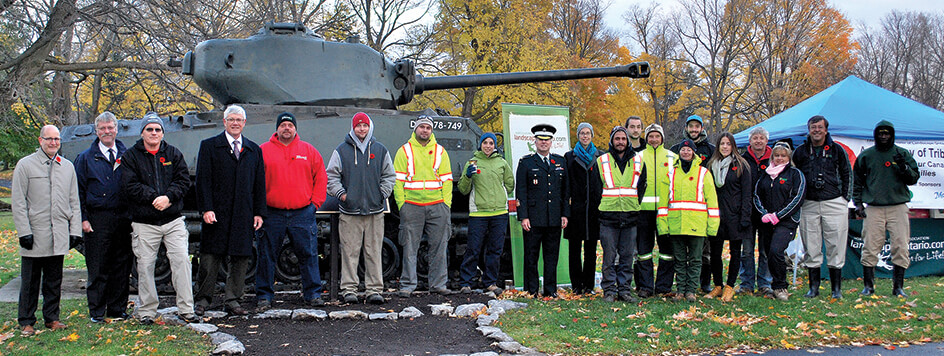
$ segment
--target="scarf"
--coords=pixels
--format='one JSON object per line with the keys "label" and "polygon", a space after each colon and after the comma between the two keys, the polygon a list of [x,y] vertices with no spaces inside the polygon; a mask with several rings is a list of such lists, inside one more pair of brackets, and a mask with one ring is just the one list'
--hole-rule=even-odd
{"label": "scarf", "polygon": [[687,174],[691,168],[692,164],[692,160],[685,160],[680,158],[680,165],[684,172]]}
{"label": "scarf", "polygon": [[578,142],[574,149],[574,153],[576,157],[588,167],[591,166],[596,158],[597,153],[597,149],[591,141],[586,148]]}
{"label": "scarf", "polygon": [[711,165],[711,170],[713,175],[715,179],[715,184],[717,188],[723,187],[725,180],[726,176],[733,161],[733,157],[730,155],[721,160],[715,160]]}
{"label": "scarf", "polygon": [[766,173],[772,178],[770,179],[774,179],[786,168],[788,164],[776,165],[771,164],[767,169],[766,167]]}

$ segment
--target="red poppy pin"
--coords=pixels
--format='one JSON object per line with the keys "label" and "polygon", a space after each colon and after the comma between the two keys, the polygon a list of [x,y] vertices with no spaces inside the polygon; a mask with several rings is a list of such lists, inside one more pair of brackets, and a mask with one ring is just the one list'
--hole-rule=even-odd
{"label": "red poppy pin", "polygon": [[164,157],[160,157],[159,160],[161,163],[165,163],[165,159]]}
{"label": "red poppy pin", "polygon": [[117,158],[116,163],[118,165],[122,164],[121,163],[121,158],[119,158],[121,157]]}
{"label": "red poppy pin", "polygon": [[480,170],[476,170],[476,174],[481,174],[481,171]]}
{"label": "red poppy pin", "polygon": [[694,177],[689,177],[689,180],[692,181],[694,180]]}
{"label": "red poppy pin", "polygon": [[430,149],[429,154],[432,155],[433,153],[432,149],[431,151]]}
{"label": "red poppy pin", "polygon": [[60,163],[61,163],[61,156],[57,156],[56,159],[57,162]]}
{"label": "red poppy pin", "polygon": [[765,169],[768,167],[765,165],[761,165],[760,167],[761,169]]}
{"label": "red poppy pin", "polygon": [[831,146],[827,145],[825,146],[824,147],[824,151],[828,151],[830,148],[830,147]]}
{"label": "red poppy pin", "polygon": [[374,159],[375,157],[375,156],[372,152],[369,156],[369,159]]}
{"label": "red poppy pin", "polygon": [[553,159],[552,159],[549,161],[553,164],[556,164],[556,161]]}
{"label": "red poppy pin", "polygon": [[779,180],[779,184],[785,184],[786,180],[782,178]]}
{"label": "red poppy pin", "polygon": [[663,166],[666,166],[667,168],[668,164],[667,162],[663,164],[665,165]]}
{"label": "red poppy pin", "polygon": [[739,168],[736,166],[732,166],[732,170],[736,170],[735,171]]}
{"label": "red poppy pin", "polygon": [[887,161],[883,164],[887,167],[890,167],[891,166],[891,162]]}

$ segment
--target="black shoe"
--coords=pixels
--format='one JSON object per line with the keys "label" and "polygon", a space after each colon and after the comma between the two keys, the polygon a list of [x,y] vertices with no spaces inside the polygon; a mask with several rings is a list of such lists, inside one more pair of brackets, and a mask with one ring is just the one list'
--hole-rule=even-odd
{"label": "black shoe", "polygon": [[122,320],[131,319],[131,315],[125,312],[121,312],[120,314],[113,315],[109,315],[106,317],[112,321],[118,321]]}
{"label": "black shoe", "polygon": [[653,295],[651,291],[643,289],[640,289],[638,293],[638,297],[644,299],[651,297]]}
{"label": "black shoe", "polygon": [[259,313],[265,312],[271,308],[271,301],[267,299],[259,299],[257,302],[256,312]]}
{"label": "black shoe", "polygon": [[367,296],[366,301],[367,303],[377,305],[382,304],[386,301],[385,300],[381,294],[377,293],[374,293]]}
{"label": "black shoe", "polygon": [[241,316],[248,315],[249,313],[250,312],[241,306],[231,307],[228,306],[224,308],[224,312],[228,313],[232,315]]}
{"label": "black shoe", "polygon": [[150,325],[154,324],[154,320],[153,317],[147,316],[142,316],[144,317],[140,317],[138,320],[141,325]]}
{"label": "black shoe", "polygon": [[711,293],[711,292],[713,289],[714,288],[710,285],[703,285],[705,286],[701,286],[702,293],[703,291],[705,295],[706,294]]}
{"label": "black shoe", "polygon": [[197,304],[194,309],[194,314],[198,315],[199,316],[203,316],[205,313],[206,306],[199,304]]}
{"label": "black shoe", "polygon": [[455,292],[445,287],[441,288],[434,288],[430,289],[430,293],[433,293],[445,296],[454,294]]}
{"label": "black shoe", "polygon": [[94,317],[90,317],[90,322],[94,324],[100,324],[105,322],[105,319],[102,317],[98,317],[92,316]]}
{"label": "black shoe", "polygon": [[306,302],[309,306],[316,307],[323,307],[325,303],[324,302],[321,297],[317,297],[307,301]]}
{"label": "black shoe", "polygon": [[202,318],[193,313],[189,313],[189,314],[178,315],[180,318],[188,323],[199,323],[203,321]]}
{"label": "black shoe", "polygon": [[894,266],[893,273],[893,287],[892,296],[907,298],[907,294],[903,290],[903,285],[905,270],[907,270],[903,267],[898,266]]}
{"label": "black shoe", "polygon": [[613,302],[617,299],[616,295],[610,294],[605,294],[602,300],[605,302]]}
{"label": "black shoe", "polygon": [[357,295],[354,293],[346,293],[343,297],[343,302],[349,304],[355,304],[359,302]]}
{"label": "black shoe", "polygon": [[810,298],[816,298],[819,294],[819,289],[821,282],[820,267],[814,268],[807,268],[808,272],[809,282],[809,291],[803,297]]}
{"label": "black shoe", "polygon": [[863,266],[863,288],[860,294],[864,296],[870,296],[874,294],[874,275],[875,267],[869,267]]}
{"label": "black shoe", "polygon": [[633,294],[629,292],[619,293],[619,299],[625,302],[632,303],[637,303],[638,299],[632,295]]}
{"label": "black shoe", "polygon": [[830,280],[832,289],[831,298],[834,299],[842,299],[842,292],[841,288],[842,278],[842,270],[838,268],[829,268],[830,276]]}

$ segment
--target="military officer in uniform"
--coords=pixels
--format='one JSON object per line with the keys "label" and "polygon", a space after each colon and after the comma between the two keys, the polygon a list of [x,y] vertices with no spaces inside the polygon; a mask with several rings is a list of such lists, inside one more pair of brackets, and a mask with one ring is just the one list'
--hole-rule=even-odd
{"label": "military officer in uniform", "polygon": [[557,298],[557,265],[562,227],[566,227],[569,214],[569,199],[568,184],[564,158],[560,155],[549,153],[556,129],[549,124],[537,124],[531,130],[535,138],[536,153],[523,156],[519,161],[516,173],[516,197],[518,202],[517,215],[524,231],[524,290],[534,296],[538,296],[539,280],[537,269],[539,252],[543,252],[544,267],[543,272],[544,280],[543,297]]}

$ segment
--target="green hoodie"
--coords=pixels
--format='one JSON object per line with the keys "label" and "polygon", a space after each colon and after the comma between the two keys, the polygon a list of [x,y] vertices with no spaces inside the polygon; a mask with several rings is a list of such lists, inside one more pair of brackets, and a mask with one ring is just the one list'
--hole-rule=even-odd
{"label": "green hoodie", "polygon": [[[870,205],[883,206],[897,205],[909,202],[912,195],[907,186],[916,184],[920,176],[916,161],[908,150],[894,145],[895,135],[893,123],[882,119],[875,127],[874,134],[876,141],[876,145],[865,150],[857,157],[853,169],[854,174],[853,199],[856,203],[865,203]],[[891,140],[888,147],[879,147],[877,137],[879,127],[885,127],[891,130]]]}
{"label": "green hoodie", "polygon": [[[473,158],[465,164],[460,172],[461,176],[458,185],[459,191],[463,194],[469,194],[469,209],[471,217],[480,217],[495,216],[507,213],[507,202],[509,194],[514,191],[514,176],[510,166],[497,151],[487,156],[479,149],[473,154]],[[465,174],[473,160],[476,164],[478,173],[473,174],[471,178]]]}

